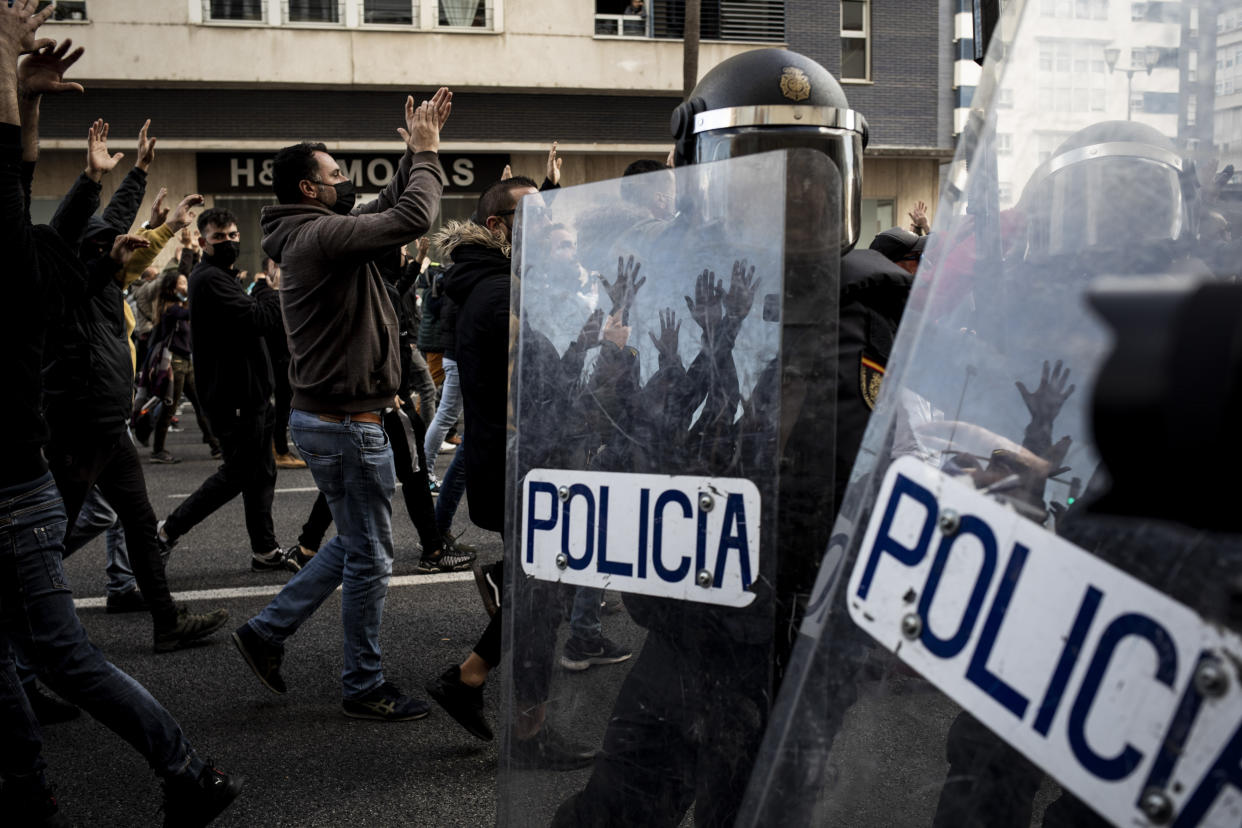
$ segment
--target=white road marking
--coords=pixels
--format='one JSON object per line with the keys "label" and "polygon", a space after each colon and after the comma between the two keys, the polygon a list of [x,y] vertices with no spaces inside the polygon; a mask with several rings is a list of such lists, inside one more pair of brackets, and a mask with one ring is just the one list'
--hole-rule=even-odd
{"label": "white road marking", "polygon": [[[193,601],[217,601],[238,598],[275,596],[284,584],[271,585],[187,591],[173,594],[174,600],[178,603]],[[473,579],[473,573],[461,572],[397,576],[390,578],[389,588],[469,581]],[[106,606],[106,596],[74,599],[75,607],[80,609],[89,608],[102,608]]]}
{"label": "white road marking", "polygon": [[[297,487],[275,488],[273,492],[277,494],[290,493],[295,493],[318,492],[318,488],[314,485],[309,487]],[[183,499],[189,497],[191,493],[177,493],[166,495],[171,499]],[[403,484],[396,482],[396,488],[401,488]]]}

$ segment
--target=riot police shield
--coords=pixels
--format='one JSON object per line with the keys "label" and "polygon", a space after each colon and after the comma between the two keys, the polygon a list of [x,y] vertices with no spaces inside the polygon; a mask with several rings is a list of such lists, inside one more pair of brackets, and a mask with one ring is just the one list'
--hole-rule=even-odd
{"label": "riot police shield", "polygon": [[735,815],[830,525],[836,365],[831,357],[837,326],[840,176],[828,157],[811,150],[793,150],[644,174],[527,197],[522,201],[515,232],[504,598],[504,677],[498,818],[501,825],[678,824],[689,810],[729,820]]}
{"label": "riot police shield", "polygon": [[[1092,399],[1114,340],[1092,297],[1140,281],[1149,289],[1238,278],[1238,197],[1232,165],[1242,137],[1233,66],[1242,41],[1242,8],[1232,3],[1010,2],[998,26],[888,368],[746,796],[740,825],[961,826],[1242,825],[1241,538],[1107,504],[1111,452],[1134,462],[1166,441],[1154,431],[1124,447],[1094,429]],[[1136,399],[1151,400],[1167,376],[1192,377],[1187,385],[1223,380],[1162,356],[1167,327],[1149,325],[1150,370],[1097,386],[1116,421],[1128,386]],[[1138,312],[1110,292],[1110,315]],[[1198,471],[1210,464],[1211,445],[1192,461]]]}

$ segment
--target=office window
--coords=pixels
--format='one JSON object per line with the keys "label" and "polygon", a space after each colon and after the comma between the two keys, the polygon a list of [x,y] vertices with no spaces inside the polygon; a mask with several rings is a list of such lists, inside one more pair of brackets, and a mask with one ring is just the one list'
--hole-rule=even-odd
{"label": "office window", "polygon": [[284,0],[285,12],[284,18],[287,22],[302,23],[340,23],[343,17],[340,0]]}
{"label": "office window", "polygon": [[204,0],[204,20],[217,21],[262,22],[265,18],[264,12],[265,0]]}
{"label": "office window", "polygon": [[411,25],[416,21],[418,16],[416,0],[363,0],[363,9],[362,20],[363,24],[388,25]]}
{"label": "office window", "polygon": [[492,0],[439,0],[439,17],[438,22],[440,26],[451,27],[492,29]]}
{"label": "office window", "polygon": [[[88,20],[85,0],[59,0],[50,20],[57,21],[67,21],[84,22]],[[49,4],[50,0],[42,0],[38,3],[37,10],[41,10]]]}
{"label": "office window", "polygon": [[846,79],[869,80],[869,0],[841,0],[841,78]]}

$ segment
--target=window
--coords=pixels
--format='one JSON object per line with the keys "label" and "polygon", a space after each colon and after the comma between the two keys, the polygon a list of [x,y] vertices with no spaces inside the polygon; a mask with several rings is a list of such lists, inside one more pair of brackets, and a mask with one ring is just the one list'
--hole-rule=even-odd
{"label": "window", "polygon": [[362,19],[363,24],[386,25],[412,25],[418,18],[416,0],[363,0]]}
{"label": "window", "polygon": [[1001,88],[997,90],[996,108],[1007,109],[1013,108],[1014,103],[1013,88]]}
{"label": "window", "polygon": [[869,0],[841,0],[841,79],[869,80]]}
{"label": "window", "polygon": [[439,16],[438,25],[448,27],[468,27],[492,29],[492,5],[491,0],[439,0]]}
{"label": "window", "polygon": [[204,20],[221,21],[260,22],[265,20],[264,10],[265,0],[204,0]]}
{"label": "window", "polygon": [[343,18],[340,0],[283,0],[285,21],[296,23],[340,23]]}
{"label": "window", "polygon": [[999,155],[1007,155],[1012,153],[1012,135],[1008,133],[996,133],[996,153]]}
{"label": "window", "polygon": [[[59,0],[53,12],[51,20],[56,21],[68,21],[83,22],[87,21],[86,4],[85,0]],[[38,10],[42,10],[51,0],[42,0],[38,4]]]}

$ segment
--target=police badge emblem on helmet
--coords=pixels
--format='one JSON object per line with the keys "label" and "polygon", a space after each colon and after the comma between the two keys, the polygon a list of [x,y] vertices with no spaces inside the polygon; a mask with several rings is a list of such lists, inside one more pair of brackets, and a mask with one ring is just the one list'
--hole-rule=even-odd
{"label": "police badge emblem on helmet", "polygon": [[810,95],[810,81],[805,72],[797,67],[787,66],[783,70],[780,80],[781,91],[784,96],[796,102],[807,99]]}

